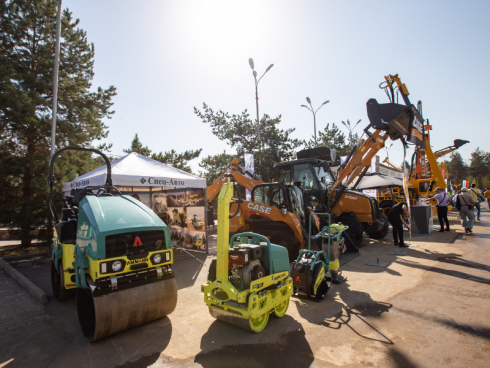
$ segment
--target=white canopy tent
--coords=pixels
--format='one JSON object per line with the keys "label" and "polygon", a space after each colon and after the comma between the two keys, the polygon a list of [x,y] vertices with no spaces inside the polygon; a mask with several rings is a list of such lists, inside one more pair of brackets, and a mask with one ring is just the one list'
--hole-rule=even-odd
{"label": "white canopy tent", "polygon": [[[134,152],[116,160],[111,162],[113,186],[154,187],[196,188],[206,188],[206,180],[159,162]],[[92,171],[80,176],[73,181],[64,183],[62,189],[63,193],[68,193],[74,188],[83,188],[88,186],[105,185],[107,169],[104,165]]]}
{"label": "white canopy tent", "polygon": [[[184,248],[207,252],[207,242],[203,239],[208,239],[207,228],[206,180],[170,166],[133,152],[117,160],[111,162],[112,184],[119,189],[122,194],[130,195],[136,198],[153,210],[169,227],[172,241]],[[69,195],[72,189],[79,189],[91,186],[106,185],[107,167],[104,165],[69,182],[63,183],[62,191],[64,195]]]}

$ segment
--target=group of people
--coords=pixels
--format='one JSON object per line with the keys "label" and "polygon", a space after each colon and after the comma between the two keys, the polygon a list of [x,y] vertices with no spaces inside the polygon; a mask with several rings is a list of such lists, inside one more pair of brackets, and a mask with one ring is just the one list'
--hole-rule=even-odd
{"label": "group of people", "polygon": [[[481,222],[481,203],[487,201],[490,211],[490,191],[487,187],[483,190],[476,188],[476,184],[472,184],[470,188],[462,188],[454,193],[446,193],[443,189],[439,187],[435,189],[436,193],[432,198],[437,200],[437,211],[440,228],[439,232],[450,231],[448,216],[448,206],[451,205],[459,211],[461,219],[461,223],[466,233],[472,233],[473,225],[475,218],[475,209],[476,211],[476,220]],[[393,228],[393,236],[395,245],[402,247],[408,247],[403,240],[403,225],[409,230],[410,226],[404,219],[403,215],[409,216],[409,214],[406,202],[399,202],[388,211],[387,217]]]}

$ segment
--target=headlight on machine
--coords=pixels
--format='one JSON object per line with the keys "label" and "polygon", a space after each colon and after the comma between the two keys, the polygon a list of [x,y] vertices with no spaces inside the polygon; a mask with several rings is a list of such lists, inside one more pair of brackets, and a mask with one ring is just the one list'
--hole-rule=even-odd
{"label": "headlight on machine", "polygon": [[112,266],[112,270],[115,272],[117,272],[121,270],[122,269],[122,265],[121,261],[117,261],[113,262]]}
{"label": "headlight on machine", "polygon": [[153,259],[153,260],[155,264],[159,264],[161,262],[162,258],[160,254],[156,254]]}

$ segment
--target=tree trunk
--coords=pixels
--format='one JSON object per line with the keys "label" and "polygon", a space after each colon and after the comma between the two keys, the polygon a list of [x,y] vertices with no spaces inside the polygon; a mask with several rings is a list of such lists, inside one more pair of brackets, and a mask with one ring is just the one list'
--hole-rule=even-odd
{"label": "tree trunk", "polygon": [[17,216],[20,216],[19,221],[20,234],[21,246],[30,246],[32,239],[31,233],[32,199],[32,192],[31,187],[32,179],[32,172],[30,160],[34,154],[34,145],[28,143],[24,171],[24,175],[22,188],[21,211]]}

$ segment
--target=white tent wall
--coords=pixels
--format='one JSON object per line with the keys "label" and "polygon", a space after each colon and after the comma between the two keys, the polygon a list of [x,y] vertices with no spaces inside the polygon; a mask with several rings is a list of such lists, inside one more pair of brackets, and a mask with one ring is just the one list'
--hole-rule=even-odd
{"label": "white tent wall", "polygon": [[[208,236],[206,229],[207,219],[206,180],[136,153],[131,153],[121,158],[111,162],[111,171],[113,184],[123,195],[130,195],[138,199],[154,211],[168,226],[172,237],[172,241],[188,249],[207,250],[207,246],[199,247],[199,240],[204,240],[203,244],[207,242]],[[69,195],[72,189],[80,189],[90,186],[104,185],[106,181],[107,167],[104,165],[94,170],[82,175],[70,182],[63,183],[63,195]]]}

